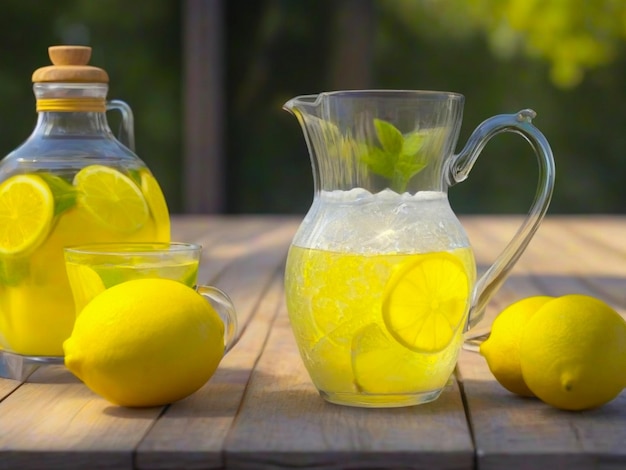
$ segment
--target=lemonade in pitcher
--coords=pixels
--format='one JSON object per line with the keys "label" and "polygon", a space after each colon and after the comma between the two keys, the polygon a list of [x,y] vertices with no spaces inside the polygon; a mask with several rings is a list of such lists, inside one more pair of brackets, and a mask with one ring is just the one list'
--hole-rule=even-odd
{"label": "lemonade in pitcher", "polygon": [[[394,400],[394,395],[435,392],[445,385],[455,366],[457,352],[468,310],[468,277],[471,272],[471,254],[468,249],[446,252],[406,255],[361,255],[321,251],[293,247],[290,262],[306,274],[299,280],[291,276],[288,286],[291,304],[293,330],[303,345],[303,356],[313,381],[326,394],[343,396],[362,394],[357,400],[367,401],[367,394],[384,395],[386,400]],[[388,285],[393,285],[394,272],[413,269],[411,276],[399,282],[410,284],[406,287],[395,285],[397,298],[392,301]],[[429,305],[442,302],[454,305],[443,318],[434,314]],[[416,298],[415,290],[422,290],[422,296]],[[399,306],[390,306],[390,302],[397,302]]]}
{"label": "lemonade in pitcher", "polygon": [[[63,250],[65,246],[96,242],[129,241],[170,241],[170,223],[167,205],[159,185],[146,165],[133,151],[134,144],[132,111],[123,101],[107,101],[108,74],[102,69],[88,65],[92,49],[85,46],[55,46],[48,49],[53,65],[36,69],[32,77],[38,120],[31,135],[0,162],[0,375],[20,379],[21,374],[3,366],[8,352],[13,365],[20,356],[43,362],[48,358],[63,358],[62,343],[71,333],[75,317],[73,300],[65,269]],[[114,136],[109,127],[106,113],[109,109],[122,113],[123,143]]]}
{"label": "lemonade in pitcher", "polygon": [[[454,239],[437,237],[447,227],[452,227],[451,211],[444,196],[436,193],[400,196],[388,191],[374,195],[354,190],[346,193],[322,194],[318,202],[324,221],[319,223],[329,235],[310,238],[299,232],[290,249],[286,267],[286,294],[291,323],[306,367],[313,381],[323,396],[331,401],[366,406],[405,404],[407,395],[437,396],[448,380],[454,368],[470,305],[470,291],[475,279],[475,267],[473,255],[462,232],[457,231]],[[418,222],[402,217],[402,211],[411,214],[410,206],[420,205],[423,216]],[[341,207],[360,198],[360,210],[349,213]],[[415,233],[422,234],[421,251]],[[395,214],[391,219],[383,213]],[[375,223],[376,216],[384,218]]]}

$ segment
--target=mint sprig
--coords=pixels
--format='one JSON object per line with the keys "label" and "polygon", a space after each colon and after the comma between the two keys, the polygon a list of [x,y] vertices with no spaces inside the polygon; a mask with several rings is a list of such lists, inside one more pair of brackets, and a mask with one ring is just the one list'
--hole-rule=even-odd
{"label": "mint sprig", "polygon": [[427,166],[426,158],[421,152],[426,136],[418,131],[404,135],[392,124],[384,120],[374,119],[376,133],[380,146],[369,146],[361,159],[367,164],[369,170],[391,180],[391,189],[400,193],[404,192],[410,180]]}
{"label": "mint sprig", "polygon": [[39,173],[38,175],[47,183],[54,197],[54,216],[57,216],[75,205],[76,202],[77,190],[72,184],[60,177],[49,173]]}

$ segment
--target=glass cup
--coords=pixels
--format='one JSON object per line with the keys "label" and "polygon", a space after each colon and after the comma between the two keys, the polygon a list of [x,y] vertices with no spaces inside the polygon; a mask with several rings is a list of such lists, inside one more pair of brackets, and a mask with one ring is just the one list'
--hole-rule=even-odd
{"label": "glass cup", "polygon": [[91,299],[108,288],[126,281],[138,279],[161,278],[171,279],[182,283],[194,289],[212,305],[225,325],[224,339],[226,352],[232,348],[237,332],[237,317],[233,303],[226,293],[214,286],[198,285],[197,280],[202,247],[196,244],[175,242],[166,243],[156,242],[116,242],[112,243],[97,243],[66,247],[64,253],[67,273],[75,304],[77,316]]}

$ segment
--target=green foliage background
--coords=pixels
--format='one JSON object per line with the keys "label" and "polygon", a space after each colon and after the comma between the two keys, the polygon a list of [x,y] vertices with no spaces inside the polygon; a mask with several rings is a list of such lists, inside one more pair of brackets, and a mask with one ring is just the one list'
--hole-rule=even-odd
{"label": "green foliage background", "polygon": [[[534,123],[551,142],[557,165],[557,182],[550,213],[619,213],[624,212],[626,164],[626,57],[624,49],[626,2],[570,0],[374,0],[368,88],[431,89],[461,92],[466,98],[464,120],[457,151],[480,122],[491,115],[533,108],[538,115]],[[0,24],[0,154],[6,154],[27,137],[36,121],[30,79],[33,70],[48,63],[46,47],[53,44],[86,43],[94,48],[92,63],[106,69],[111,77],[110,97],[126,100],[133,108],[136,122],[137,152],[160,180],[172,212],[183,212],[182,182],[182,0],[4,0]],[[343,85],[333,74],[331,59],[338,35],[333,26],[340,2],[331,0],[224,0],[225,71],[228,213],[304,213],[310,205],[313,189],[310,162],[300,128],[294,118],[282,110],[282,104],[293,96],[330,90]],[[525,213],[533,197],[538,172],[529,146],[518,136],[506,134],[496,137],[485,149],[467,181],[450,189],[450,199],[458,213]]]}

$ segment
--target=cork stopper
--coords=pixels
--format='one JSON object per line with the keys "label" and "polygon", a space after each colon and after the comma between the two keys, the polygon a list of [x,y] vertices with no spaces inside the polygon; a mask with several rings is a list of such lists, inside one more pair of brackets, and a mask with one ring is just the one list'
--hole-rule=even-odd
{"label": "cork stopper", "polygon": [[87,65],[91,57],[91,47],[83,46],[66,45],[64,46],[52,46],[48,48],[48,54],[53,65],[40,68],[34,71],[32,78],[33,83],[44,82],[83,82],[108,83],[109,79],[108,75],[105,70],[93,66]]}

